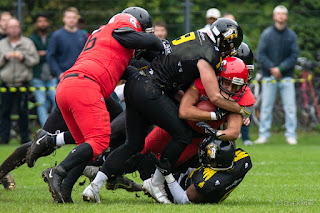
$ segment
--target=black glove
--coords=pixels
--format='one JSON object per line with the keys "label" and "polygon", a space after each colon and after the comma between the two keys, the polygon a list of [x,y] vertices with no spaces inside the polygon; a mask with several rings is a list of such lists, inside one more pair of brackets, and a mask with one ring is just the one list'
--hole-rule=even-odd
{"label": "black glove", "polygon": [[151,153],[150,155],[153,160],[155,164],[155,165],[160,172],[161,172],[163,176],[166,176],[172,173],[171,165],[168,159],[166,158],[161,161],[160,161],[154,153]]}
{"label": "black glove", "polygon": [[216,116],[216,120],[220,120],[225,116],[227,112],[225,110],[218,107],[217,106],[215,112]]}
{"label": "black glove", "polygon": [[199,121],[196,125],[199,127],[204,128],[206,134],[210,135],[208,136],[216,137],[217,130],[213,129],[210,125],[202,121],[200,123]]}

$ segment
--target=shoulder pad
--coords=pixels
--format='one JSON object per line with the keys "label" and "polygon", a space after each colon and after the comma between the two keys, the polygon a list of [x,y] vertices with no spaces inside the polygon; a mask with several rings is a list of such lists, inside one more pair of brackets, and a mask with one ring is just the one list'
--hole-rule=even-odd
{"label": "shoulder pad", "polygon": [[131,32],[135,32],[135,30],[129,27],[120,27],[122,28],[115,29],[114,32],[117,33],[122,33]]}

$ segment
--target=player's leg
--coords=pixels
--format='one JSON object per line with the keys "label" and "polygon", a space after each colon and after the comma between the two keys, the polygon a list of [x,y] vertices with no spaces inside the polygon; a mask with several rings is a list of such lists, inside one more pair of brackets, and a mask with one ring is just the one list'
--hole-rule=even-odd
{"label": "player's leg", "polygon": [[[102,186],[107,180],[111,178],[115,175],[122,175],[126,170],[126,162],[130,157],[139,152],[143,149],[145,135],[146,135],[150,125],[144,120],[140,113],[131,108],[130,104],[126,103],[126,111],[127,137],[128,137],[125,143],[116,149],[111,153],[103,164],[102,167],[90,185],[84,190],[83,195],[83,201],[89,201],[100,202],[99,193]],[[134,124],[134,128],[130,128],[129,126]]]}
{"label": "player's leg", "polygon": [[101,93],[99,85],[87,79],[76,78],[76,79],[69,80],[68,84],[64,84],[66,80],[63,81],[57,89],[57,103],[68,126],[71,133],[77,142],[78,146],[72,150],[69,154],[57,167],[54,172],[52,184],[52,188],[56,195],[64,201],[62,197],[62,181],[73,168],[83,163],[87,163],[102,153],[108,146],[111,132],[109,120],[109,115]]}
{"label": "player's leg", "polygon": [[28,150],[32,143],[33,142],[29,142],[24,144],[23,144],[19,147],[2,163],[0,167],[0,183],[6,174],[7,175],[10,171],[11,171],[17,168],[26,162],[26,155]]}
{"label": "player's leg", "polygon": [[43,126],[43,129],[39,129],[36,133],[32,145],[29,150],[27,156],[26,161],[29,167],[33,167],[36,161],[39,157],[46,156],[50,154],[54,151],[57,146],[61,146],[65,143],[64,140],[66,138],[71,142],[68,142],[74,144],[75,142],[70,134],[66,133],[54,134],[57,130],[62,131],[68,131],[68,128],[64,120],[60,110],[57,106],[50,115]]}

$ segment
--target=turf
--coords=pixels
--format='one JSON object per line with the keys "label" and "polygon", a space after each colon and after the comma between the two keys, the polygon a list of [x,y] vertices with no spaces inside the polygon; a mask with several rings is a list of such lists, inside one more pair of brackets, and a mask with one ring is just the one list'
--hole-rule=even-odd
{"label": "turf", "polygon": [[[52,203],[52,199],[46,183],[41,179],[41,173],[43,169],[54,166],[56,161],[60,162],[66,156],[73,146],[69,145],[58,150],[55,155],[44,158],[38,160],[35,167],[31,169],[24,165],[12,172],[16,182],[17,186],[14,191],[6,191],[0,185],[0,212],[114,212],[217,212],[320,212],[320,207],[319,203],[320,195],[320,182],[318,178],[320,177],[320,133],[316,132],[303,132],[299,133],[299,144],[295,146],[287,145],[282,132],[273,133],[269,144],[244,147],[239,139],[236,143],[241,147],[249,153],[253,162],[253,167],[249,172],[243,181],[221,205],[161,205],[156,203],[150,198],[146,196],[141,192],[137,193],[129,193],[123,190],[109,191],[103,189],[101,192],[101,204],[86,203],[81,200],[81,194],[85,187],[90,181],[84,177],[79,178],[79,183],[85,180],[85,184],[81,187],[78,182],[73,191],[73,195],[74,204],[56,204]],[[8,145],[0,145],[0,161],[1,162],[18,146],[15,142]],[[140,182],[137,174],[129,174],[128,177]],[[252,129],[252,138],[255,139],[257,135],[256,130]]]}

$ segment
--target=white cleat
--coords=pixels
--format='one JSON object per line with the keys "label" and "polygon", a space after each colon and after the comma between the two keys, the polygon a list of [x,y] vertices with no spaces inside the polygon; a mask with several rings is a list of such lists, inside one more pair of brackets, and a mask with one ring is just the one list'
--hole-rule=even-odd
{"label": "white cleat", "polygon": [[162,185],[156,186],[152,184],[152,178],[146,179],[143,183],[142,189],[148,194],[154,198],[157,202],[165,204],[171,204],[172,202],[167,198],[167,194],[165,190],[164,185]]}
{"label": "white cleat", "polygon": [[89,201],[93,202],[100,203],[100,199],[98,187],[95,185],[96,184],[90,183],[90,185],[86,187],[82,194],[82,199],[85,201]]}
{"label": "white cleat", "polygon": [[263,137],[259,137],[258,139],[253,142],[256,144],[263,144],[268,143],[268,138]]}
{"label": "white cleat", "polygon": [[245,140],[244,142],[243,140],[243,144],[246,146],[254,145],[253,144],[253,142],[249,140]]}
{"label": "white cleat", "polygon": [[292,137],[287,137],[286,140],[288,144],[292,145],[296,145],[297,143],[297,142],[296,138]]}

